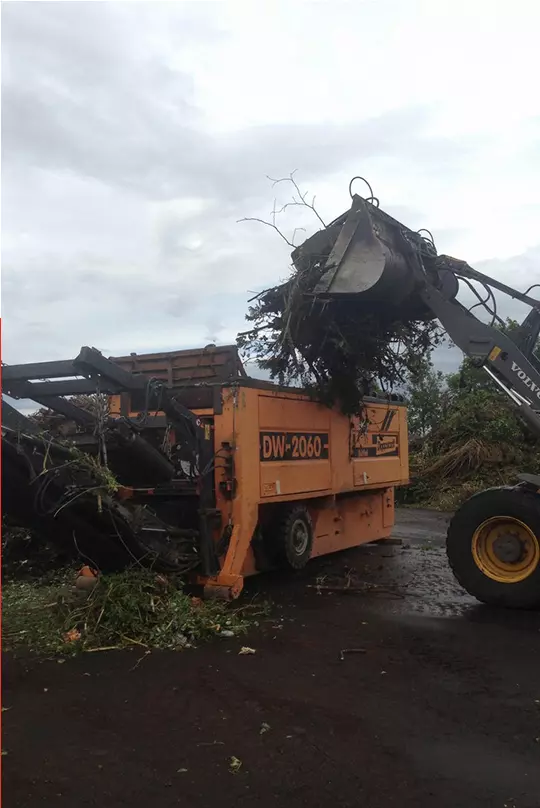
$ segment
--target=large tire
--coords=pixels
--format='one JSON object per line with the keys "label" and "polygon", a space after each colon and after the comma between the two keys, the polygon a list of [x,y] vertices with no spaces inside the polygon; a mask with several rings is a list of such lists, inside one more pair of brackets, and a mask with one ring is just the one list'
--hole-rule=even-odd
{"label": "large tire", "polygon": [[287,509],[280,522],[276,537],[277,543],[276,547],[279,561],[293,569],[298,570],[306,566],[310,558],[313,544],[313,531],[311,519],[307,508],[302,505],[296,505]]}
{"label": "large tire", "polygon": [[533,608],[540,605],[540,495],[520,487],[501,487],[489,489],[473,496],[460,507],[450,522],[447,535],[447,556],[454,575],[463,588],[479,600],[490,605],[511,608]]}

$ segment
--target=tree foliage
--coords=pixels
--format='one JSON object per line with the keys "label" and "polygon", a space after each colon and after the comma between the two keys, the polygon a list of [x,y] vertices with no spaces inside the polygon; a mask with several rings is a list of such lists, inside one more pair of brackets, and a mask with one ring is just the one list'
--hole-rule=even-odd
{"label": "tree foliage", "polygon": [[443,372],[435,370],[430,358],[426,357],[422,359],[417,369],[408,375],[407,381],[408,413],[409,436],[413,439],[426,437],[440,422],[444,416],[448,402],[448,395],[445,386],[445,378]]}
{"label": "tree foliage", "polygon": [[[406,393],[409,403],[411,486],[400,493],[401,501],[426,505],[451,510],[475,492],[491,486],[516,482],[518,472],[540,472],[539,441],[529,430],[505,396],[481,369],[475,367],[466,357],[457,372],[445,375],[436,371],[429,358],[424,361],[423,373],[409,375]],[[518,324],[507,320],[507,333],[511,334]]]}

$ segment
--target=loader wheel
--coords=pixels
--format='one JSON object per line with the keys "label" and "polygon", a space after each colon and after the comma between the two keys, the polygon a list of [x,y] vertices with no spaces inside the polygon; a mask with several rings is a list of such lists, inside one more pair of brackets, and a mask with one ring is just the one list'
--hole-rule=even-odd
{"label": "loader wheel", "polygon": [[278,528],[277,535],[277,548],[279,559],[290,567],[297,570],[302,569],[307,563],[311,555],[313,540],[313,532],[311,519],[306,506],[299,505],[291,508],[286,512]]}
{"label": "loader wheel", "polygon": [[540,605],[540,496],[521,487],[502,487],[489,489],[470,498],[456,512],[449,525],[447,536],[447,554],[450,565],[457,580],[470,594],[486,604],[511,608],[532,608]]}

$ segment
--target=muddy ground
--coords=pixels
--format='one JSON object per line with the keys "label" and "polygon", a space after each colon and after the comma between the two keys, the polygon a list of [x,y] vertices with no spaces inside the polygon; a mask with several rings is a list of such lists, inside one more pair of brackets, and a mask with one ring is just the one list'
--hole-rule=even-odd
{"label": "muddy ground", "polygon": [[[402,511],[395,532],[404,545],[370,546],[312,562],[302,574],[261,576],[248,588],[275,601],[274,618],[241,640],[225,640],[180,653],[113,652],[86,654],[63,663],[8,657],[4,659],[4,719],[3,797],[8,808],[55,806],[206,807],[213,804],[243,806],[354,806],[536,808],[540,807],[540,613],[501,613],[480,606],[455,585],[444,560],[445,516],[425,512]],[[379,585],[356,594],[317,592],[317,582],[327,586],[347,578]],[[256,648],[256,655],[238,656],[242,644]],[[232,756],[243,764],[235,774],[229,769]]]}

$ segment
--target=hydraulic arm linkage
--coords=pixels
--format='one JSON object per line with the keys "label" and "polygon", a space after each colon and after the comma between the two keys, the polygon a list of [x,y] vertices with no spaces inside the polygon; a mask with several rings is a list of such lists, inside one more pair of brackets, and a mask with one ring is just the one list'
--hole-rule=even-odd
{"label": "hydraulic arm linkage", "polygon": [[[421,294],[423,300],[453,341],[478,367],[482,367],[515,404],[535,435],[540,436],[540,374],[533,350],[540,328],[540,303],[533,301],[534,306],[518,332],[515,341],[496,327],[483,322],[455,299],[446,299],[438,288],[428,281]],[[499,285],[485,275],[483,283],[492,286]],[[525,297],[513,290],[509,294],[519,299]]]}
{"label": "hydraulic arm linkage", "polygon": [[[540,436],[540,363],[533,352],[540,330],[540,302],[532,297],[475,270],[466,263],[437,253],[432,240],[410,230],[372,203],[354,194],[350,211],[313,236],[293,252],[292,260],[299,269],[314,256],[322,254],[329,255],[314,294],[322,298],[353,297],[366,306],[384,306],[395,309],[396,317],[425,319],[436,318],[453,341],[478,367],[482,367],[515,404],[535,435]],[[494,325],[505,326],[496,312],[493,288],[530,306],[531,311],[514,336],[510,337]],[[460,282],[464,282],[479,299],[470,310],[456,300]],[[482,305],[491,317],[491,324],[484,323],[472,311]],[[479,283],[486,294],[485,300],[479,294],[473,283]]]}

